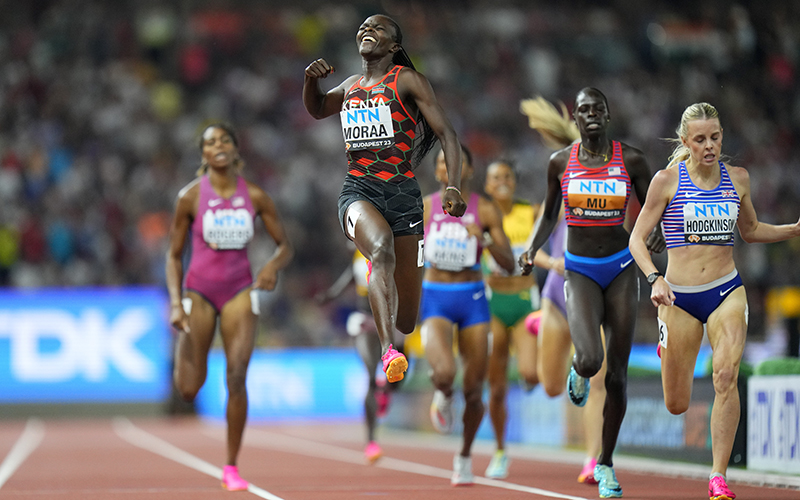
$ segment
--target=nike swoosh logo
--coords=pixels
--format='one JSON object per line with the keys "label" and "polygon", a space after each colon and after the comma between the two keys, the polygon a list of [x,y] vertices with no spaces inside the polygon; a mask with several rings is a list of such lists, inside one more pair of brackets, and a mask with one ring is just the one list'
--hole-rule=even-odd
{"label": "nike swoosh logo", "polygon": [[620,264],[620,268],[624,268],[628,266],[633,260],[634,259],[630,259]]}
{"label": "nike swoosh logo", "polygon": [[481,298],[484,294],[483,290],[479,292],[477,292],[472,295],[473,300],[477,300]]}
{"label": "nike swoosh logo", "polygon": [[720,295],[721,297],[724,296],[729,292],[735,288],[736,288],[737,285],[735,285],[723,291],[720,291]]}
{"label": "nike swoosh logo", "polygon": [[580,176],[584,174],[586,172],[580,171],[578,172],[571,172],[569,173],[569,177],[572,178]]}
{"label": "nike swoosh logo", "polygon": [[691,198],[699,195],[703,193],[700,192],[687,192],[683,195],[687,198]]}
{"label": "nike swoosh logo", "polygon": [[218,198],[218,199],[209,200],[208,203],[209,206],[212,207],[216,206],[222,203],[223,200]]}
{"label": "nike swoosh logo", "polygon": [[416,226],[422,222],[421,220],[413,223],[409,223],[409,227],[412,228]]}

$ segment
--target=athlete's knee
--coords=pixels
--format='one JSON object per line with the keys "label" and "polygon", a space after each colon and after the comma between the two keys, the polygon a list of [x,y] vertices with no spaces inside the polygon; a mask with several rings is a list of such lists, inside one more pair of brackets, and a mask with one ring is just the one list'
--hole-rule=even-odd
{"label": "athlete's knee", "polygon": [[537,370],[534,368],[527,367],[529,368],[520,368],[519,373],[520,377],[528,387],[532,387],[536,385],[540,382]]}
{"label": "athlete's knee", "polygon": [[490,385],[489,398],[492,404],[504,404],[507,394],[507,385],[504,383],[492,383]]}
{"label": "athlete's knee", "polygon": [[180,376],[176,370],[173,376],[175,387],[182,399],[188,402],[193,402],[203,384],[203,381],[191,380],[187,380],[187,377]]}
{"label": "athlete's knee", "polygon": [[395,265],[395,260],[394,241],[392,235],[388,233],[388,235],[378,237],[373,241],[373,245],[371,249],[371,260],[374,272],[376,271],[376,267],[382,269],[393,270]]}
{"label": "athlete's knee", "polygon": [[675,415],[679,415],[684,413],[688,410],[689,406],[689,401],[684,398],[669,397],[665,395],[665,405],[667,409],[671,414]]}
{"label": "athlete's knee", "polygon": [[586,353],[580,355],[576,354],[574,360],[573,365],[578,375],[588,378],[599,372],[602,367],[604,357],[604,353],[601,349],[599,353]]}
{"label": "athlete's knee", "polygon": [[431,363],[431,367],[430,378],[433,385],[438,389],[448,388],[452,386],[455,380],[456,372],[456,367],[451,363],[443,363]]}
{"label": "athlete's knee", "polygon": [[482,400],[482,391],[481,387],[475,387],[473,388],[465,388],[463,393],[464,395],[465,405],[469,407],[475,407],[479,406],[482,408],[483,403]]}
{"label": "athlete's knee", "polygon": [[402,333],[406,335],[413,333],[415,331],[417,322],[416,319],[416,314],[414,318],[404,318],[398,315],[398,318],[396,324],[396,328]]}
{"label": "athlete's knee", "polygon": [[716,394],[722,393],[733,390],[737,390],[738,372],[738,366],[731,364],[726,364],[720,367],[715,366],[713,370],[713,382]]}
{"label": "athlete's knee", "polygon": [[627,366],[621,369],[613,370],[609,369],[604,380],[605,389],[608,394],[615,395],[624,395],[626,390],[627,380]]}
{"label": "athlete's knee", "polygon": [[229,395],[246,393],[246,378],[247,370],[246,366],[229,365],[228,369],[226,371],[226,383]]}
{"label": "athlete's knee", "polygon": [[564,380],[558,381],[546,378],[542,380],[542,385],[544,389],[546,394],[550,397],[555,397],[561,395],[565,390],[566,385]]}

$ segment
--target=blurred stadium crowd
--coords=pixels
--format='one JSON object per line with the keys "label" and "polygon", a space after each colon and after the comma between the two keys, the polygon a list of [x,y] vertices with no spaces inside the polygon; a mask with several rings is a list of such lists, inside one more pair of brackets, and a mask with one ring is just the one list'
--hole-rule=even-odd
{"label": "blurred stadium crowd", "polygon": [[[672,137],[685,106],[706,100],[719,108],[725,133],[724,152],[751,172],[755,206],[762,221],[792,223],[800,216],[800,3],[779,1],[617,1],[535,2],[496,0],[404,2],[239,1],[33,0],[5,5],[0,25],[0,283],[7,287],[163,285],[167,235],[176,192],[193,178],[199,163],[199,133],[206,123],[226,119],[239,130],[246,177],[261,184],[276,201],[298,252],[294,264],[283,274],[279,291],[269,296],[269,344],[331,344],[345,340],[336,311],[320,309],[313,301],[314,293],[329,285],[347,264],[351,255],[337,222],[336,199],[346,169],[340,127],[336,118],[317,122],[307,114],[300,100],[304,67],[320,56],[336,67],[331,86],[361,69],[354,34],[365,16],[382,11],[394,17],[404,30],[404,46],[431,83],[463,142],[473,150],[479,169],[498,156],[514,157],[522,175],[519,194],[538,203],[543,196],[542,179],[549,152],[519,111],[519,100],[538,94],[571,105],[575,93],[584,86],[596,86],[609,97],[613,136],[645,151],[654,170],[663,166],[671,148],[662,138]],[[769,287],[800,283],[798,240],[782,244],[737,246],[738,261],[756,317]],[[257,266],[272,249],[266,237],[252,246],[251,259]],[[424,188],[433,190],[432,155],[417,170]]]}

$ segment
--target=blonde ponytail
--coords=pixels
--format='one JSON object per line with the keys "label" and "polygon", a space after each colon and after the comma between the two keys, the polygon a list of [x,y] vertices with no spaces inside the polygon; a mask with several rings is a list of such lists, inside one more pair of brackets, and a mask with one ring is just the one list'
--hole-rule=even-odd
{"label": "blonde ponytail", "polygon": [[540,96],[534,98],[522,100],[520,106],[521,112],[528,117],[529,126],[539,132],[545,144],[552,149],[562,149],[581,137],[576,124],[571,118],[564,103],[559,103],[560,111],[551,103]]}

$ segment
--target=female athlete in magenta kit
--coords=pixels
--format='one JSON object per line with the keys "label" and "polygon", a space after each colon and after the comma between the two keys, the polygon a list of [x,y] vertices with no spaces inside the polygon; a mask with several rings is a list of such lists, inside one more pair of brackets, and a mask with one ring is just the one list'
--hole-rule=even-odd
{"label": "female athlete in magenta kit", "polygon": [[[171,308],[170,323],[179,332],[175,355],[174,379],[178,390],[186,400],[193,400],[206,380],[208,354],[214,337],[218,318],[226,358],[227,408],[227,464],[223,471],[223,486],[231,491],[247,489],[248,483],[240,478],[236,464],[247,415],[248,402],[245,382],[249,361],[254,347],[257,306],[249,292],[253,289],[274,290],[278,272],[292,261],[293,253],[273,201],[261,188],[245,180],[239,174],[243,163],[239,156],[237,139],[231,127],[225,124],[215,124],[206,128],[201,139],[202,164],[198,177],[179,192],[170,233],[170,245],[167,255],[166,276]],[[246,247],[254,233],[254,220],[258,216],[277,245],[273,256],[261,269],[254,282]],[[182,260],[187,236],[191,230],[191,260],[184,280]]]}
{"label": "female athlete in magenta kit", "polygon": [[461,149],[455,131],[441,108],[427,79],[416,71],[402,45],[402,34],[396,22],[387,16],[375,15],[366,19],[358,29],[356,39],[362,60],[362,73],[351,76],[326,93],[321,90],[319,81],[335,70],[325,59],[317,59],[306,68],[303,95],[304,106],[313,117],[321,119],[340,112],[349,167],[338,202],[341,228],[372,265],[369,287],[369,299],[381,343],[381,358],[389,383],[401,380],[408,365],[406,357],[391,346],[395,327],[404,333],[412,333],[416,325],[421,295],[423,264],[423,206],[421,192],[413,171],[438,138],[443,147],[450,183],[442,196],[441,209],[459,218],[467,208],[458,188],[461,181]]}

